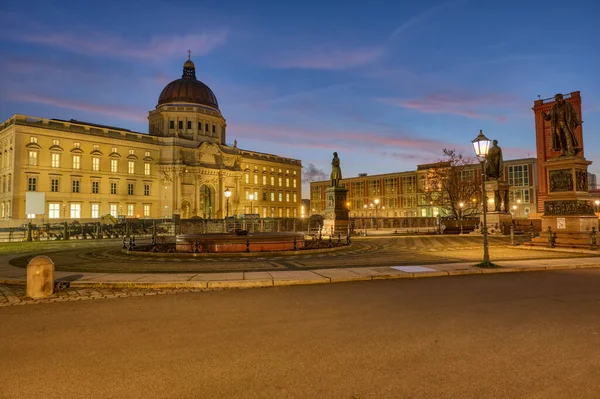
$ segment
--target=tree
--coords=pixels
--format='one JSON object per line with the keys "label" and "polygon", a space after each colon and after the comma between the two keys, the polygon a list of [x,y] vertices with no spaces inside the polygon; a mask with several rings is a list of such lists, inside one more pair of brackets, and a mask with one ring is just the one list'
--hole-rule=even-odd
{"label": "tree", "polygon": [[422,197],[425,202],[440,209],[440,215],[453,217],[457,220],[472,217],[478,217],[480,212],[481,192],[481,176],[477,162],[473,159],[464,157],[453,149],[443,149],[443,158],[434,164],[424,165],[424,183],[422,188]]}

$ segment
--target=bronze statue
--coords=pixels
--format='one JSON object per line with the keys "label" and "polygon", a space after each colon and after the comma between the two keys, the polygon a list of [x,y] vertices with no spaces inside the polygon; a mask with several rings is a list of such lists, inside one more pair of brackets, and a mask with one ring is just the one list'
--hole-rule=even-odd
{"label": "bronze statue", "polygon": [[575,136],[575,129],[583,122],[578,119],[575,109],[572,104],[564,101],[563,96],[561,93],[555,95],[555,103],[548,114],[542,112],[541,114],[544,119],[551,122],[551,149],[554,151],[561,151],[560,156],[576,156],[581,150]]}
{"label": "bronze statue", "polygon": [[501,147],[498,146],[498,141],[493,139],[493,146],[489,150],[486,159],[485,171],[486,177],[492,180],[496,180],[500,179],[503,174],[503,159]]}
{"label": "bronze statue", "polygon": [[331,182],[331,186],[334,187],[338,186],[339,181],[342,179],[342,174],[340,166],[340,160],[338,156],[337,152],[333,152],[334,157],[331,163],[332,167],[332,171],[330,177]]}

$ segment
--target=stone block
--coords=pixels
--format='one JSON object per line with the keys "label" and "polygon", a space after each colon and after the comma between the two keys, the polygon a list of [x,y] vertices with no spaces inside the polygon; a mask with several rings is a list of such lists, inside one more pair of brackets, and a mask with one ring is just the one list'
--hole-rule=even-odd
{"label": "stone block", "polygon": [[48,256],[36,256],[31,260],[27,266],[27,274],[26,293],[28,297],[35,299],[45,298],[54,294],[54,263]]}

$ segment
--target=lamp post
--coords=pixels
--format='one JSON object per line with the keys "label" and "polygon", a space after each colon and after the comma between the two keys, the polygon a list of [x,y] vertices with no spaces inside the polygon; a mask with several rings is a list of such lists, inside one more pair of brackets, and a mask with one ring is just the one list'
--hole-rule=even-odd
{"label": "lamp post", "polygon": [[492,267],[489,256],[488,246],[487,223],[487,201],[485,185],[485,161],[489,150],[490,140],[480,130],[479,134],[472,142],[476,156],[479,158],[481,166],[482,192],[482,206],[483,220],[482,224],[483,246],[484,253],[483,254],[483,261],[478,265],[481,267]]}
{"label": "lamp post", "polygon": [[224,195],[226,199],[226,217],[228,217],[228,210],[229,210],[228,206],[228,202],[231,195],[231,190],[230,192],[229,188],[226,188],[225,192],[224,190]]}
{"label": "lamp post", "polygon": [[254,198],[254,195],[252,194],[249,195],[250,203],[250,214],[253,214],[253,211],[252,202]]}
{"label": "lamp post", "polygon": [[460,231],[461,236],[463,233],[463,226],[462,215],[464,203],[462,202],[460,202],[459,205],[459,213]]}
{"label": "lamp post", "polygon": [[596,212],[600,212],[599,211],[600,200],[595,200],[596,210]]}
{"label": "lamp post", "polygon": [[379,199],[375,199],[374,201],[375,205],[375,218],[376,230],[378,230],[378,211]]}

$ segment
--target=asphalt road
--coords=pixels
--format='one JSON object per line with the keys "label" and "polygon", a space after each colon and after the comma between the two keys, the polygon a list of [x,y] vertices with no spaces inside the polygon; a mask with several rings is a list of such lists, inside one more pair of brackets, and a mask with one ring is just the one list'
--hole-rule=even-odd
{"label": "asphalt road", "polygon": [[0,308],[0,398],[429,398],[599,398],[600,390],[600,269],[416,279],[193,293]]}

